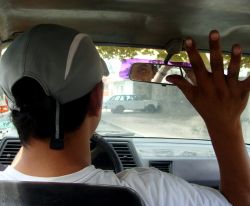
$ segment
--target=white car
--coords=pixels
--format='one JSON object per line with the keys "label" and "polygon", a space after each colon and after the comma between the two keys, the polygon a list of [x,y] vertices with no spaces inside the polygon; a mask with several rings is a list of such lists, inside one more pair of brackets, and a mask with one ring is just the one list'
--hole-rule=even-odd
{"label": "white car", "polygon": [[114,95],[104,104],[104,108],[107,109],[111,109],[111,112],[114,113],[121,113],[125,110],[137,110],[149,112],[155,112],[159,107],[158,101],[146,99],[142,96],[136,95]]}

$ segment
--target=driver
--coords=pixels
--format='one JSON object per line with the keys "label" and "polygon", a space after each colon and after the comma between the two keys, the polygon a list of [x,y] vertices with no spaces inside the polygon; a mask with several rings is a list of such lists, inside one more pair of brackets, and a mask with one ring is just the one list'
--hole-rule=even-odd
{"label": "driver", "polygon": [[237,77],[239,69],[241,51],[238,45],[234,47],[228,77],[224,77],[222,59],[219,48],[219,35],[215,31],[210,34],[211,54],[211,66],[215,75],[208,75],[191,39],[186,40],[187,51],[194,69],[197,81],[197,86],[193,86],[183,78],[175,76],[169,76],[167,80],[177,85],[183,92],[204,119],[211,137],[220,167],[221,177],[221,192],[211,188],[191,184],[180,178],[152,168],[136,168],[124,171],[118,174],[108,171],[97,169],[91,164],[90,140],[100,120],[103,94],[102,76],[108,74],[105,63],[100,57],[89,36],[80,33],[72,29],[55,25],[38,25],[20,35],[8,48],[1,59],[0,70],[0,83],[8,99],[8,103],[11,109],[13,122],[17,129],[22,146],[13,163],[4,171],[0,173],[0,180],[60,182],[118,185],[129,187],[135,190],[148,206],[182,206],[186,205],[211,206],[234,205],[250,205],[249,194],[250,183],[249,160],[243,140],[240,122],[240,115],[246,105],[250,86],[250,78],[238,83]]}
{"label": "driver", "polygon": [[131,80],[139,81],[150,82],[154,77],[157,71],[156,67],[152,64],[148,63],[136,63],[132,65],[130,76]]}

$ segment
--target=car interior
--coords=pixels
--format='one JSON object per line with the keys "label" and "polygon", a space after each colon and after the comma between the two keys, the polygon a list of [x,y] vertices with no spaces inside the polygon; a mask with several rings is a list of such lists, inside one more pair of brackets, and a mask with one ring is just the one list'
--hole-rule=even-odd
{"label": "car interior", "polygon": [[[131,104],[135,107],[124,108],[118,112],[112,112],[110,108],[104,106],[102,110],[102,118],[91,143],[92,153],[92,163],[98,168],[113,170],[117,173],[123,170],[138,167],[154,167],[162,171],[181,177],[189,182],[219,189],[220,185],[219,167],[215,155],[205,124],[200,116],[192,107],[178,88],[170,84],[158,84],[153,82],[131,81],[128,75],[122,74],[124,59],[136,59],[135,63],[145,62],[145,60],[167,62],[189,63],[183,44],[185,38],[190,36],[194,39],[209,72],[209,54],[208,35],[211,30],[216,29],[221,33],[221,45],[225,59],[225,69],[227,66],[232,44],[239,43],[243,48],[242,67],[240,73],[240,78],[245,79],[250,73],[250,23],[249,2],[244,0],[205,0],[201,1],[193,0],[186,1],[178,0],[104,0],[100,1],[86,0],[55,0],[51,1],[45,0],[28,1],[22,0],[0,0],[0,43],[1,55],[3,55],[8,45],[24,31],[38,24],[57,24],[67,26],[90,35],[98,50],[108,67],[110,75],[103,78],[104,86],[104,94],[103,105],[116,95],[137,95],[142,96],[148,101],[155,101],[160,106],[150,112],[143,109],[136,109],[136,101],[127,101],[127,104]],[[14,197],[11,191],[21,194],[27,193],[31,196],[36,193],[45,196],[52,191],[60,191],[54,196],[49,196],[42,201],[54,203],[50,205],[63,205],[60,199],[66,193],[76,195],[75,191],[99,196],[105,199],[100,193],[105,190],[105,194],[113,193],[107,199],[115,198],[114,203],[92,203],[92,205],[123,205],[118,197],[129,196],[127,205],[143,205],[139,197],[132,191],[120,188],[109,187],[105,188],[85,185],[85,188],[49,184],[29,183],[16,183],[0,184],[1,205],[13,205],[22,202],[26,205],[34,205],[33,201],[26,201],[30,198],[25,196],[14,203],[10,201]],[[1,170],[10,165],[21,146],[17,133],[10,120],[10,112],[6,107],[4,94],[0,90],[0,105],[6,108],[0,111],[0,156]],[[250,155],[250,102],[241,116],[243,132],[247,150]],[[46,189],[43,195],[39,192],[42,188]],[[35,200],[43,197],[34,196]],[[1,199],[4,195],[7,199]]]}

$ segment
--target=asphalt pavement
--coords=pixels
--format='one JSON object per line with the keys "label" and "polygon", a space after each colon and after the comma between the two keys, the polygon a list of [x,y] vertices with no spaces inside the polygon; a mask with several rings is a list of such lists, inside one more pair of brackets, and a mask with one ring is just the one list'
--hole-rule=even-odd
{"label": "asphalt pavement", "polygon": [[134,136],[154,137],[177,138],[203,139],[208,139],[207,131],[204,123],[202,119],[197,115],[184,118],[180,116],[169,116],[168,114],[160,113],[133,112],[133,111],[128,112],[124,112],[120,114],[114,114],[107,110],[103,110],[102,117],[98,131],[112,131],[114,128],[114,135],[116,131],[118,132],[127,132],[134,133]]}
{"label": "asphalt pavement", "polygon": [[[138,112],[129,111],[118,114],[114,114],[107,110],[103,109],[102,117],[98,131],[105,133],[108,136],[116,135],[127,136],[154,137],[174,138],[197,139],[210,139],[205,124],[203,120],[198,114],[194,114],[189,116],[182,116],[181,114],[175,115],[170,115],[166,113],[162,113],[158,112],[154,113]],[[242,125],[244,137],[246,142],[250,144],[250,122],[249,118],[242,117]]]}

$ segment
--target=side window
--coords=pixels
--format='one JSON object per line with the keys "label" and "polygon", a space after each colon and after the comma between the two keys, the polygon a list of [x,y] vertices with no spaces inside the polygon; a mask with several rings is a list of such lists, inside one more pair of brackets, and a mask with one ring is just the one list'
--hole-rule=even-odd
{"label": "side window", "polygon": [[117,101],[119,101],[120,97],[121,96],[115,96],[114,100]]}
{"label": "side window", "polygon": [[6,98],[2,90],[0,88],[0,114],[3,113],[8,112],[8,110],[9,110],[7,105]]}
{"label": "side window", "polygon": [[8,109],[6,98],[2,90],[0,88],[0,139],[1,139],[7,134],[11,131],[15,130],[14,129],[13,125],[10,119],[9,112],[10,114],[9,107]]}
{"label": "side window", "polygon": [[136,96],[135,95],[131,95],[131,99],[134,101],[137,100]]}
{"label": "side window", "polygon": [[128,97],[127,95],[127,99],[128,101],[132,101],[133,100],[133,96],[129,95]]}
{"label": "side window", "polygon": [[126,101],[126,96],[121,96],[120,99],[120,101]]}
{"label": "side window", "polygon": [[4,105],[5,101],[4,93],[0,90],[0,104],[1,106]]}

